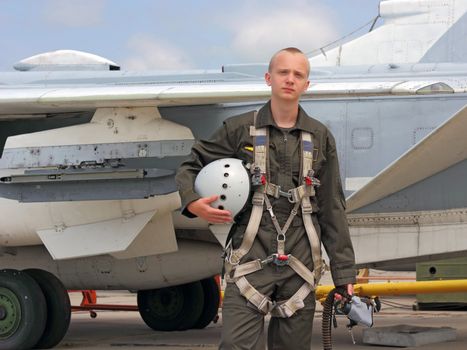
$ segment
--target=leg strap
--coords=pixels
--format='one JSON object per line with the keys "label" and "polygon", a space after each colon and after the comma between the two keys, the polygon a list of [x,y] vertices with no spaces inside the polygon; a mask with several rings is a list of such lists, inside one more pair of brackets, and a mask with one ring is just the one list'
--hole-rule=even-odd
{"label": "leg strap", "polygon": [[294,271],[306,281],[292,297],[286,301],[278,304],[272,302],[268,297],[261,293],[250,284],[246,278],[245,275],[262,269],[263,264],[259,259],[234,267],[234,274],[229,280],[229,282],[235,282],[241,293],[245,298],[261,312],[265,314],[271,312],[272,317],[290,317],[298,310],[304,307],[304,300],[311,292],[315,290],[315,274],[312,272],[301,262],[296,258],[290,255],[288,264]]}
{"label": "leg strap", "polygon": [[275,305],[275,306],[271,312],[271,316],[274,317],[287,318],[292,316],[297,310],[301,309],[305,306],[304,304],[304,300],[314,289],[309,283],[305,282],[292,297],[285,301],[286,302],[281,302]]}
{"label": "leg strap", "polygon": [[316,284],[314,271],[312,272],[298,259],[293,256],[289,256],[289,263],[288,265],[301,277],[314,289],[315,289],[315,284]]}
{"label": "leg strap", "polygon": [[257,290],[249,283],[245,277],[241,277],[235,282],[241,294],[262,313],[266,315],[266,314],[272,310],[274,305],[270,298],[261,293]]}

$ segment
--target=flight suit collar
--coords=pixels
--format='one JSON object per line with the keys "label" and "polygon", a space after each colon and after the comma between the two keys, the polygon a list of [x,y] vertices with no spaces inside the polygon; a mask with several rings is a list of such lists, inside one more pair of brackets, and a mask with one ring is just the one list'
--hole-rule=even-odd
{"label": "flight suit collar", "polygon": [[[271,101],[268,101],[258,112],[258,113],[255,125],[256,128],[261,128],[269,126],[274,126],[272,127],[278,128],[278,127],[272,116],[271,107]],[[299,104],[299,109],[297,121],[295,125],[291,130],[296,130],[296,129],[305,131],[313,134],[317,131],[315,126],[313,124],[312,120],[306,113]]]}

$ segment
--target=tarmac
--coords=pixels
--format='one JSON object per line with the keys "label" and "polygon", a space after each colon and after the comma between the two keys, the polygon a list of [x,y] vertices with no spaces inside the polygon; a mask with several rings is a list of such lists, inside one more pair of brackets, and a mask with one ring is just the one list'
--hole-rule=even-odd
{"label": "tarmac", "polygon": [[[161,349],[165,350],[216,349],[220,338],[222,319],[220,318],[217,323],[211,323],[206,329],[175,332],[157,332],[147,327],[140,317],[138,312],[126,311],[97,311],[97,318],[91,318],[89,312],[85,311],[73,312],[69,331],[57,349]],[[439,343],[414,347],[408,347],[404,349],[445,350],[448,345],[449,350],[462,350],[467,349],[467,311],[415,311],[411,308],[416,300],[415,296],[405,296],[403,297],[390,297],[382,298],[382,311],[374,315],[374,327],[382,327],[400,325],[405,325],[427,327],[451,327],[457,330],[457,340],[446,343]],[[333,340],[333,349],[370,350],[388,348],[383,346],[366,345],[362,343],[362,326],[354,327],[354,336],[356,344],[352,344],[352,339],[346,327],[347,319],[343,316],[338,316],[338,328],[332,330]],[[136,295],[126,292],[98,292],[98,303],[136,305]],[[312,331],[313,335],[312,349],[322,349],[321,336],[321,308],[318,304]],[[80,293],[72,293],[72,305],[79,305],[80,299]]]}

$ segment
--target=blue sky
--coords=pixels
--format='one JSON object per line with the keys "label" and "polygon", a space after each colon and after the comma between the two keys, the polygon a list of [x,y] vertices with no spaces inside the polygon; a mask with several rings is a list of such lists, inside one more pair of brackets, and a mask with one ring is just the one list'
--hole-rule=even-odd
{"label": "blue sky", "polygon": [[39,53],[61,49],[72,49],[85,51],[105,57],[121,65],[122,69],[141,70],[218,68],[228,63],[266,62],[272,53],[285,46],[296,46],[307,52],[318,49],[363,25],[377,15],[379,0],[241,0],[232,1],[212,0],[7,0],[0,0],[0,71],[11,70],[12,65],[22,59]]}

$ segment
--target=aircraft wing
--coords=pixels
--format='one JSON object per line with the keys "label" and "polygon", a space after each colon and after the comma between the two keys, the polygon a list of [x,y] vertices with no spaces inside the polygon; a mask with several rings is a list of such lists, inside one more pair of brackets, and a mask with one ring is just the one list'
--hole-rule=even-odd
{"label": "aircraft wing", "polygon": [[363,207],[431,176],[455,164],[467,159],[467,108],[467,104],[444,123],[434,130],[395,161],[384,169],[369,182],[359,190],[352,194],[347,200],[347,211],[351,212]]}
{"label": "aircraft wing", "polygon": [[[197,84],[193,82],[168,85],[148,84],[97,85],[85,86],[65,86],[35,87],[17,86],[11,87],[7,85],[0,87],[0,120],[18,119],[18,115],[23,114],[29,118],[38,113],[56,113],[70,111],[92,110],[97,108],[118,107],[146,107],[196,105],[235,102],[245,102],[269,99],[270,89],[263,81],[251,81],[204,84]],[[396,95],[411,95],[433,93],[455,93],[458,89],[438,80],[430,80],[416,81],[399,80],[395,81],[338,82],[328,81],[312,83],[302,98],[327,98],[373,96]]]}
{"label": "aircraft wing", "polygon": [[235,102],[246,101],[261,98],[268,98],[269,92],[265,84],[255,83],[248,84],[212,85],[153,85],[149,86],[139,85],[131,86],[127,85],[119,86],[109,86],[103,85],[84,87],[28,88],[18,89],[1,88],[0,106],[3,114],[12,113],[16,114],[46,111],[50,113],[55,111],[92,109],[104,107],[133,107],[206,104],[225,102]]}

